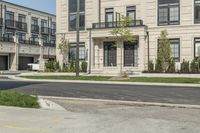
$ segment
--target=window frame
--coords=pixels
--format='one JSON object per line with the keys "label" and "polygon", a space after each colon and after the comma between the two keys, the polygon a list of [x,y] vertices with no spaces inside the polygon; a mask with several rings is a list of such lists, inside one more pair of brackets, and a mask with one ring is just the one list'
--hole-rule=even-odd
{"label": "window frame", "polygon": [[[160,23],[160,17],[159,19],[160,13],[159,14],[160,5],[159,0],[157,0],[157,25],[160,26],[176,25],[180,25],[180,0],[178,0],[179,2],[178,3],[178,7],[177,5],[178,9],[178,21],[174,21],[170,21],[170,7],[173,7],[175,5],[170,5],[170,3],[166,4],[168,6],[164,6],[167,7],[168,11],[168,14],[166,15],[168,15],[166,24],[164,24]],[[173,22],[174,22],[173,24],[172,22]],[[176,24],[175,22],[177,22]]]}
{"label": "window frame", "polygon": [[[195,2],[198,0],[194,0],[194,10],[193,8],[194,12],[194,24],[199,24],[200,22],[200,16],[199,19],[197,19],[195,18],[196,14],[195,10],[196,4]],[[199,0],[199,2],[200,2],[200,1]]]}
{"label": "window frame", "polygon": [[[198,39],[200,40],[200,37],[195,37],[194,40],[194,59],[197,59],[199,57],[196,57],[196,43],[199,42],[200,44],[200,41],[195,41]],[[200,56],[200,55],[199,54],[199,56]]]}
{"label": "window frame", "polygon": [[[84,18],[84,24],[83,25],[85,26],[81,26],[81,21],[79,21],[79,23],[80,31],[84,31],[86,28],[86,23],[85,19],[86,21],[85,17],[86,18],[85,13],[86,6],[85,8],[86,4],[85,3],[85,0],[84,0],[84,9],[85,10],[81,11],[81,5],[80,6],[79,19],[80,20],[81,20],[81,16],[83,16]],[[68,31],[76,31],[76,25],[74,30],[73,28],[72,30],[71,26],[71,22],[70,19],[71,15],[73,15],[77,16],[77,11],[75,11],[71,12],[70,9],[70,3],[69,5],[70,1],[70,0],[68,2],[68,10],[69,8],[68,13]],[[80,5],[81,3],[81,2],[80,0]],[[76,17],[75,20],[76,22]]]}
{"label": "window frame", "polygon": [[[133,22],[135,20],[136,22],[137,14],[136,10],[137,12],[136,7],[136,6],[127,6],[126,9],[126,15],[128,18],[128,13],[130,12],[134,12],[135,13],[134,15],[134,19]],[[128,8],[134,8],[134,10],[132,9],[133,10],[128,10]]]}
{"label": "window frame", "polygon": [[[86,49],[85,42],[80,42],[79,45],[79,60],[84,61],[86,60]],[[75,61],[76,59],[76,52],[75,55],[75,59],[71,59],[71,54],[70,56],[71,52],[70,48],[71,50],[71,48],[75,48],[76,50],[76,43],[74,42],[70,42],[72,43],[69,43],[69,50],[68,57],[69,61]],[[81,57],[80,59],[80,56],[81,55],[80,52],[81,52],[80,49],[80,48],[84,48],[84,58]],[[72,47],[72,45],[73,45],[73,46]]]}
{"label": "window frame", "polygon": [[[117,49],[116,42],[114,41],[107,41],[103,42],[103,61],[104,67],[117,67]],[[115,64],[113,65],[110,64],[112,63],[108,63],[112,61],[109,61],[109,56],[108,54],[106,58],[105,54],[105,51],[106,53],[105,46],[108,45],[112,46],[112,44],[114,48],[115,46],[115,62],[114,60]],[[107,58],[107,63],[106,65],[106,60]]]}
{"label": "window frame", "polygon": [[[123,47],[124,45],[123,51],[124,51],[123,55],[124,55],[123,59],[124,59],[123,63],[124,67],[136,67],[137,66],[138,58],[137,60],[138,56],[138,41],[134,41],[136,42],[123,42]],[[125,51],[126,53],[125,49],[125,45],[133,45],[133,50],[132,48],[133,56],[133,63],[132,61],[133,65],[130,65],[126,64],[125,59]]]}

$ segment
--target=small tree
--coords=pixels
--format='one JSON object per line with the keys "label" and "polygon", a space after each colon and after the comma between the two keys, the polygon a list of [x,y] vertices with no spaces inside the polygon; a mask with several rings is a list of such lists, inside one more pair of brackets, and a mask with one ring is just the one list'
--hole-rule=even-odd
{"label": "small tree", "polygon": [[158,54],[158,59],[161,63],[161,66],[164,72],[166,72],[169,66],[169,64],[171,60],[171,53],[170,42],[168,38],[168,34],[166,30],[162,31],[161,30],[161,34],[159,39]]}
{"label": "small tree", "polygon": [[123,63],[122,59],[123,59],[122,55],[123,51],[123,43],[119,43],[122,42],[126,41],[128,42],[132,42],[136,41],[136,36],[134,36],[131,32],[130,28],[127,27],[134,21],[129,17],[125,16],[122,16],[119,21],[120,22],[115,23],[117,24],[117,27],[115,28],[110,32],[114,37],[117,43],[117,47],[120,48],[121,54],[120,69],[120,75],[122,76],[123,74],[122,69],[123,65],[122,61]]}
{"label": "small tree", "polygon": [[66,55],[68,55],[69,51],[69,41],[65,38],[65,34],[63,34],[60,40],[60,42],[58,46],[59,52],[60,50],[60,53],[63,57],[63,62],[62,66],[67,62],[66,59]]}

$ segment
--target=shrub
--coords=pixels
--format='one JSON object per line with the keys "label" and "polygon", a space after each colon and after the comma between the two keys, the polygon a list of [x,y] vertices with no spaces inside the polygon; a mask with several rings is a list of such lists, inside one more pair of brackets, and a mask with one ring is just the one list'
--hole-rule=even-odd
{"label": "shrub", "polygon": [[175,63],[173,59],[172,58],[169,62],[169,66],[167,70],[168,73],[175,73],[176,72]]}
{"label": "shrub", "polygon": [[69,71],[71,72],[75,72],[75,61],[70,61],[69,64]]}
{"label": "shrub", "polygon": [[158,72],[163,72],[163,69],[161,60],[157,59],[156,62],[155,67],[155,71]]}
{"label": "shrub", "polygon": [[54,60],[50,60],[52,61],[47,61],[49,62],[45,63],[45,72],[54,72],[59,70],[60,69],[59,64],[60,63]]}
{"label": "shrub", "polygon": [[181,63],[181,71],[179,72],[184,73],[189,73],[189,61],[182,60],[184,61]]}
{"label": "shrub", "polygon": [[199,68],[198,62],[194,60],[193,59],[190,65],[190,69],[192,73],[197,73]]}
{"label": "shrub", "polygon": [[83,72],[87,72],[87,61],[86,63],[85,61],[81,63],[81,71]]}
{"label": "shrub", "polygon": [[153,61],[149,61],[148,66],[148,72],[154,72],[154,65]]}

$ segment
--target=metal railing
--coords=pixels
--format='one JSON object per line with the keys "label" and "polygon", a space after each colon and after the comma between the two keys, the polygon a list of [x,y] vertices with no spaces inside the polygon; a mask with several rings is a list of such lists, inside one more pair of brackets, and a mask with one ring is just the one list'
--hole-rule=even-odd
{"label": "metal railing", "polygon": [[[95,29],[101,29],[112,28],[116,28],[120,27],[120,22],[114,22],[116,21],[112,22],[105,22],[97,23],[93,23],[92,28]],[[143,21],[141,20],[135,20],[131,22],[126,26],[128,27],[132,27],[143,26]]]}
{"label": "metal railing", "polygon": [[6,20],[5,21],[5,26],[8,28],[16,28],[15,20],[12,20],[8,19]]}
{"label": "metal railing", "polygon": [[17,30],[27,32],[27,23],[16,21],[16,26]]}
{"label": "metal railing", "polygon": [[46,27],[41,27],[41,33],[44,34],[50,34],[50,28]]}

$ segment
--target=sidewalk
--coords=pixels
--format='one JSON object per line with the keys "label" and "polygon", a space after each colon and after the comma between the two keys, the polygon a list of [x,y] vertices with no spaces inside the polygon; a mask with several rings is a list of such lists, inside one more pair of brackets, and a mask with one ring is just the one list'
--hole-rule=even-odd
{"label": "sidewalk", "polygon": [[56,102],[62,105],[67,111],[48,110],[34,109],[26,109],[0,106],[0,132],[3,133],[69,133],[148,133],[196,133],[200,132],[200,118],[200,109],[173,108],[163,107],[141,106],[134,106],[115,104],[111,104],[99,102],[87,101],[61,100],[56,100]]}
{"label": "sidewalk", "polygon": [[30,79],[24,78],[17,76],[9,76],[10,79],[21,81],[25,81],[30,82],[30,81],[35,82],[50,82],[67,83],[78,83],[95,84],[107,84],[124,85],[136,85],[153,86],[169,86],[186,87],[195,87],[199,88],[200,86],[200,84],[189,84],[173,83],[154,83],[138,82],[130,82],[114,81],[94,81],[88,80],[90,81],[84,80],[55,80],[39,79]]}

